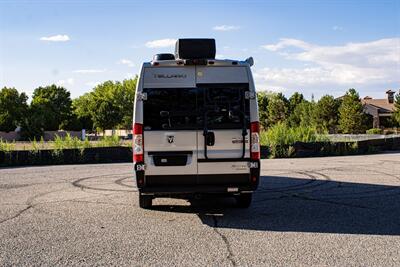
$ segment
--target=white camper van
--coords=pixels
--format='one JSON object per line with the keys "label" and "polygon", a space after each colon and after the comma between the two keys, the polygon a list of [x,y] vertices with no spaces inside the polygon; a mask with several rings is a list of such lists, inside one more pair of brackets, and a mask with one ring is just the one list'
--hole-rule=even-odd
{"label": "white camper van", "polygon": [[251,204],[252,194],[257,188],[259,182],[260,164],[259,126],[258,108],[254,83],[250,67],[254,64],[252,57],[244,61],[215,59],[215,39],[179,39],[176,44],[175,54],[157,54],[152,61],[142,65],[138,82],[134,106],[133,137],[133,157],[136,180],[139,193],[139,205],[143,208],[150,208],[155,197],[193,196],[213,194],[221,194],[235,197],[239,207],[247,207]]}

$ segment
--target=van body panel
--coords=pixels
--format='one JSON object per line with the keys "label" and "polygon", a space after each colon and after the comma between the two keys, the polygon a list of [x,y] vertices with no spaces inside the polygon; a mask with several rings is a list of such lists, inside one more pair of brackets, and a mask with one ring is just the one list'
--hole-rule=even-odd
{"label": "van body panel", "polygon": [[196,86],[195,77],[195,66],[189,66],[181,67],[175,66],[177,67],[148,67],[144,68],[144,75],[143,73],[144,81],[143,88],[183,88],[194,87]]}
{"label": "van body panel", "polygon": [[[144,131],[145,157],[146,171],[146,175],[171,175],[179,173],[180,174],[197,174],[197,131]],[[186,165],[168,166],[169,161],[172,161],[178,157],[187,157]],[[163,165],[157,166],[156,160],[161,160]],[[176,154],[171,152],[180,152]],[[173,142],[171,142],[171,138],[173,138]]]}
{"label": "van body panel", "polygon": [[196,76],[198,84],[204,83],[208,84],[209,83],[248,83],[248,74],[245,66],[222,66],[218,67],[202,66],[196,66]]}
{"label": "van body panel", "polygon": [[[215,130],[209,130],[214,133],[215,137],[215,144],[212,146],[207,146],[207,155],[209,159],[224,158],[241,158],[243,154],[243,141],[242,130],[232,129],[223,129],[221,130],[217,129]],[[205,159],[204,146],[205,139],[201,131],[198,135],[198,146],[199,159]],[[250,133],[247,129],[247,134],[245,137],[245,151],[244,158],[249,158],[250,154],[249,149],[249,139]]]}
{"label": "van body panel", "polygon": [[250,67],[248,67],[247,69],[246,67],[248,78],[249,76],[249,91],[255,93],[255,98],[250,99],[250,120],[251,122],[255,122],[259,121],[258,104],[256,92],[256,90],[252,73]]}
{"label": "van body panel", "polygon": [[249,170],[248,162],[241,161],[237,162],[236,161],[228,162],[201,162],[201,160],[198,164],[198,171],[199,175],[206,174],[222,174],[245,173],[249,173],[250,168]]}

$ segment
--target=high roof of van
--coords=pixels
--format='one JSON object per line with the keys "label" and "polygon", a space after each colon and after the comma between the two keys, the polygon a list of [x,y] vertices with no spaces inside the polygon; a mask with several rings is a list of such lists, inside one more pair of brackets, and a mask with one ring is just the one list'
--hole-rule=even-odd
{"label": "high roof of van", "polygon": [[144,63],[144,67],[156,67],[160,66],[165,67],[174,67],[191,66],[195,65],[204,66],[246,66],[251,66],[250,62],[247,61],[249,60],[241,61],[229,59],[209,59],[195,60],[181,59],[177,59],[175,60],[166,60],[154,61],[146,62]]}

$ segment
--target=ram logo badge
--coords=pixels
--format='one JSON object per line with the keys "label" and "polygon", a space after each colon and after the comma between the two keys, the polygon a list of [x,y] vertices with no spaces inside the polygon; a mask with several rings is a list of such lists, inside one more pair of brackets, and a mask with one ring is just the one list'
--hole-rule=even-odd
{"label": "ram logo badge", "polygon": [[174,136],[172,135],[168,135],[167,138],[168,143],[172,144],[174,141]]}

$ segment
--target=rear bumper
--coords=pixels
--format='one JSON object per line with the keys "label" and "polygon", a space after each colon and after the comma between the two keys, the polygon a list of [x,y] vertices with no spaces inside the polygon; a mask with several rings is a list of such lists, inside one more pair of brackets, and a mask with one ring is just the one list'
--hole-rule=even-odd
{"label": "rear bumper", "polygon": [[140,194],[159,195],[176,195],[185,194],[183,195],[192,194],[237,194],[247,192],[247,193],[255,191],[256,189],[255,187],[248,185],[237,186],[207,185],[196,185],[192,186],[173,186],[151,187],[144,187],[139,189]]}
{"label": "rear bumper", "polygon": [[252,192],[256,190],[259,184],[260,170],[260,162],[254,161],[249,173],[237,174],[233,173],[229,174],[201,175],[145,175],[145,171],[136,171],[136,181],[140,193],[160,195],[186,194],[207,193],[225,193],[232,194],[246,192]]}

